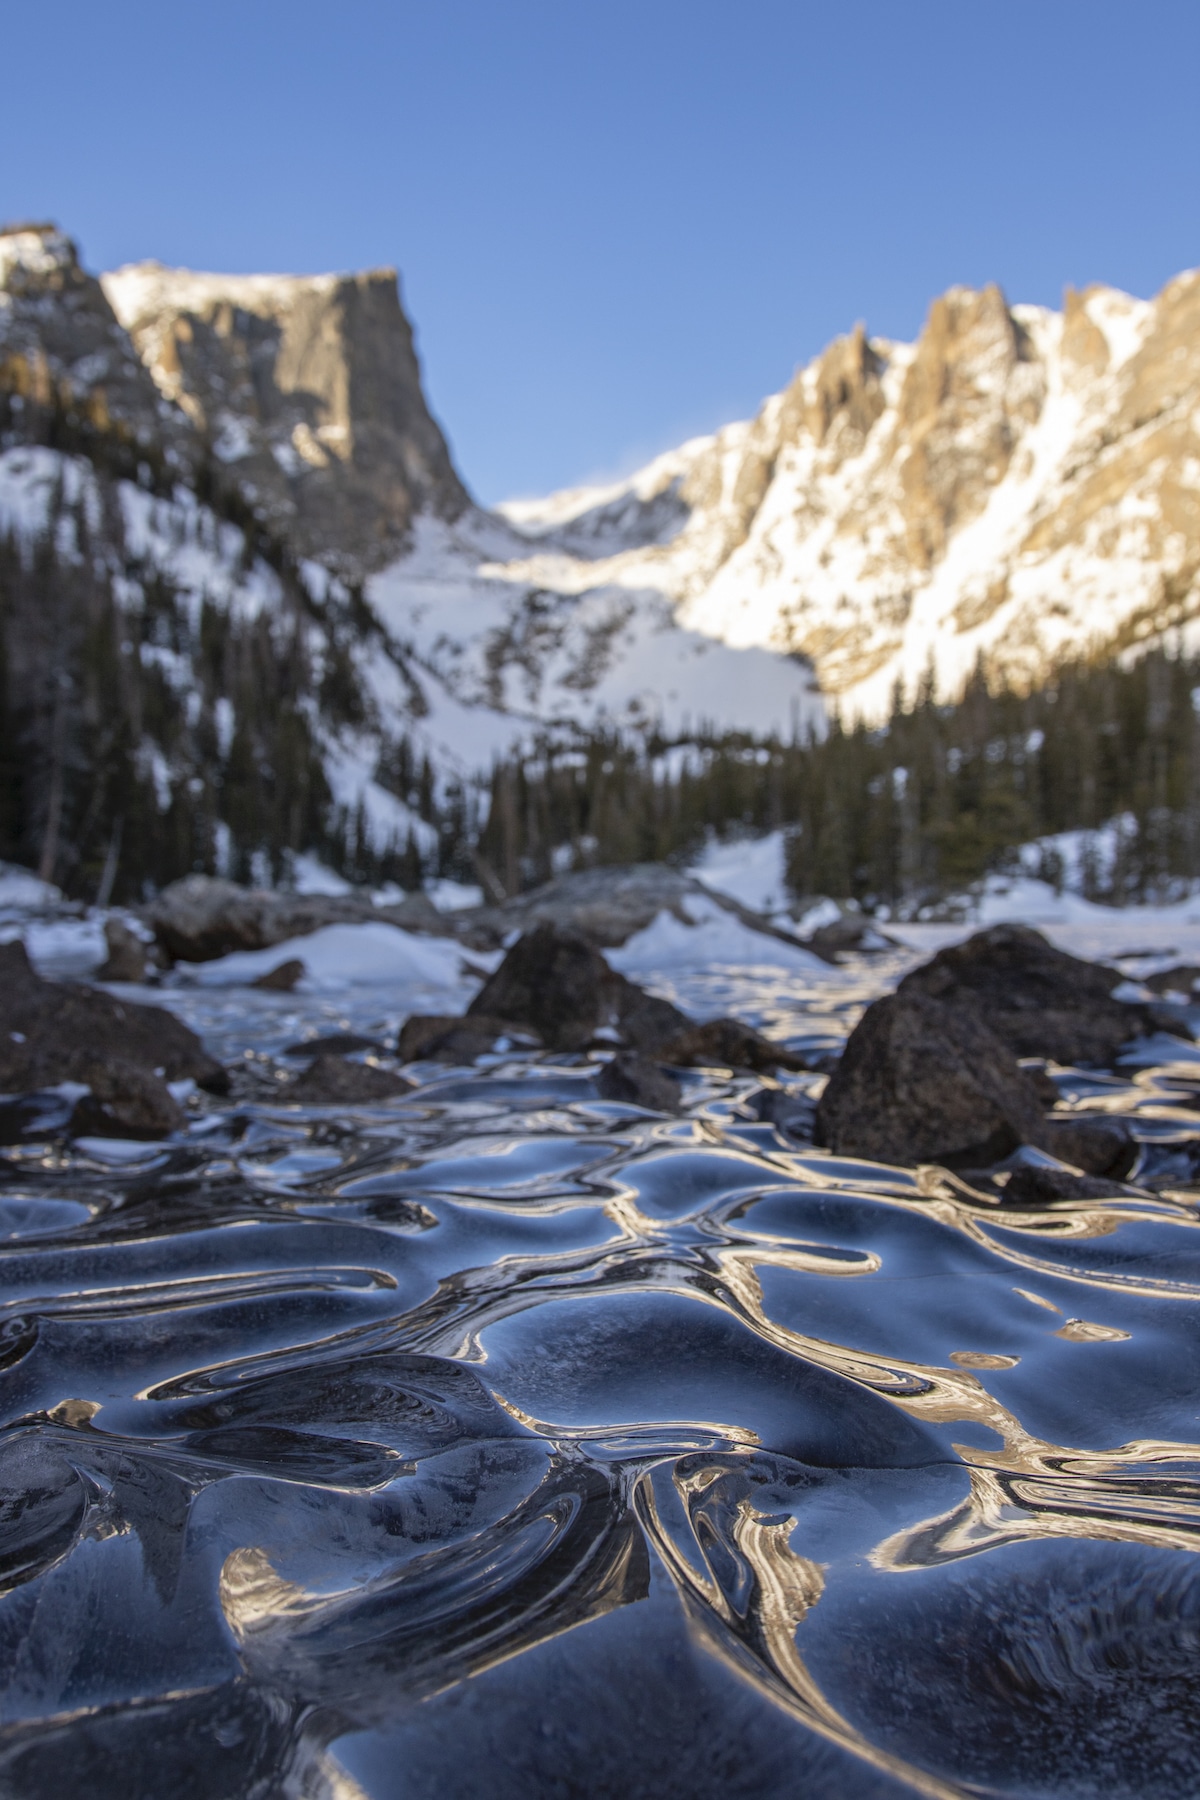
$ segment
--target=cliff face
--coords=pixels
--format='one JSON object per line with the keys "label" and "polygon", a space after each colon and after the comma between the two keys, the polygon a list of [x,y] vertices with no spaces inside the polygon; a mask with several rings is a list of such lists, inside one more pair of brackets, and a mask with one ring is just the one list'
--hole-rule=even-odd
{"label": "cliff face", "polygon": [[504,576],[566,591],[653,589],[673,604],[678,621],[726,643],[802,653],[811,657],[823,690],[868,715],[883,712],[897,676],[911,687],[932,663],[947,695],[958,688],[978,657],[1020,683],[1037,682],[1065,655],[1151,641],[1177,629],[1200,636],[1200,273],[1179,276],[1151,303],[1100,287],[1067,295],[1063,311],[1009,305],[998,288],[952,290],[935,302],[916,345],[872,340],[860,327],[810,364],[753,419],[669,452],[625,483],[502,508],[530,542],[530,553],[505,565]]}
{"label": "cliff face", "polygon": [[179,452],[190,435],[183,420],[162,399],[96,279],[81,268],[74,243],[52,225],[28,225],[0,232],[0,391],[38,408],[76,409],[97,429],[115,426],[146,442],[166,443]]}
{"label": "cliff face", "polygon": [[312,277],[233,277],[199,274],[144,262],[102,277],[103,290],[162,395],[182,410],[273,525],[303,552],[356,577],[397,555],[418,512],[454,519],[469,502],[443,438],[425,403],[411,329],[400,304],[395,270]]}

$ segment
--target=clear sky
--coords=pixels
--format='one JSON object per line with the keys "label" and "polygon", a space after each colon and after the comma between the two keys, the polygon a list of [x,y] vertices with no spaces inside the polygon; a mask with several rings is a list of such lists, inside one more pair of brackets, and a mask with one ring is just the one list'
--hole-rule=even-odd
{"label": "clear sky", "polygon": [[915,335],[932,296],[952,283],[1001,282],[1011,299],[1058,304],[1063,286],[1104,280],[1145,296],[1200,257],[1200,7],[1175,0],[825,0],[592,0],[202,0],[10,0],[3,13],[4,78],[0,120],[0,217],[58,219],[96,270],[147,256],[200,269],[307,271],[398,264],[436,409],[468,483],[485,502],[625,470],[685,437],[749,413],[801,363],[860,318],[878,335]]}

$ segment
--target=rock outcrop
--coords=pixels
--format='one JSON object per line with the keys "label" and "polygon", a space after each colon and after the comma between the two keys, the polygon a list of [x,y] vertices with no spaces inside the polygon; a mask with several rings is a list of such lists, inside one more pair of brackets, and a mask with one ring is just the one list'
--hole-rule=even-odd
{"label": "rock outcrop", "polygon": [[401,307],[395,269],[322,276],[223,276],[173,269],[151,262],[128,266],[101,278],[104,292],[163,396],[182,412],[247,490],[275,528],[300,550],[355,578],[390,560],[402,546],[419,511],[452,520],[468,505],[468,498],[423,393],[411,327]]}
{"label": "rock outcrop", "polygon": [[1123,1044],[1165,1021],[1153,1006],[1124,1002],[1112,996],[1124,979],[1118,971],[1077,958],[1055,948],[1042,934],[1024,925],[996,925],[944,950],[902,980],[899,992],[911,996],[922,995],[960,1009],[966,1004],[977,1008],[992,1032],[1018,1057],[1045,1057],[1061,1063],[1111,1064]]}
{"label": "rock outcrop", "polygon": [[942,694],[958,691],[978,658],[1019,684],[1040,681],[1064,654],[1152,641],[1200,614],[1200,273],[1180,275],[1149,303],[1101,286],[1066,295],[1063,312],[1010,303],[997,287],[955,287],[933,301],[919,339],[910,345],[872,337],[860,327],[816,357],[754,417],[667,453],[619,484],[517,503],[506,511],[532,546],[493,577],[553,594],[586,586],[665,596],[682,623],[731,645],[768,647],[809,657],[823,692],[840,695],[843,714],[886,715],[897,676],[912,690],[934,658]]}
{"label": "rock outcrop", "polygon": [[815,1140],[835,1152],[895,1164],[938,1163],[953,1168],[983,1168],[1002,1159],[1023,1144],[1041,1141],[1042,1115],[1036,1084],[971,1005],[958,1005],[903,990],[873,1003],[855,1028],[817,1106]]}
{"label": "rock outcrop", "polygon": [[188,1080],[219,1094],[229,1087],[227,1071],[204,1050],[201,1040],[174,1015],[159,1007],[138,1005],[86,987],[44,980],[33,971],[21,942],[0,945],[0,1093],[23,1094],[69,1082],[90,1088],[90,1099],[79,1108],[78,1129],[107,1130],[134,1136],[160,1136],[181,1124],[183,1115],[167,1084]]}
{"label": "rock outcrop", "polygon": [[36,407],[74,413],[98,431],[122,430],[133,439],[171,451],[181,471],[187,467],[195,440],[185,417],[163,399],[121,325],[99,281],[81,267],[75,242],[51,224],[32,224],[0,230],[0,390]]}
{"label": "rock outcrop", "polygon": [[366,895],[291,894],[272,890],[246,888],[227,880],[196,874],[170,884],[140,912],[167,961],[207,962],[236,951],[266,949],[337,923],[387,922],[411,930],[448,934],[451,926],[423,894],[414,894],[395,906],[376,907]]}
{"label": "rock outcrop", "polygon": [[449,923],[457,936],[481,949],[499,947],[515,930],[526,931],[543,922],[580,935],[599,950],[619,947],[665,912],[686,924],[693,924],[695,910],[717,908],[758,932],[812,952],[826,962],[834,959],[814,938],[806,941],[684,872],[661,863],[642,863],[578,870],[545,883],[525,893],[455,914]]}
{"label": "rock outcrop", "polygon": [[[469,1005],[461,1027],[478,1025],[481,1037],[490,1041],[515,1027],[530,1029],[547,1049],[572,1053],[609,1043],[661,1062],[685,1065],[719,1064],[760,1069],[804,1067],[804,1061],[737,1020],[725,1019],[697,1024],[670,1002],[650,994],[611,968],[601,953],[583,936],[545,922],[523,934]],[[408,1021],[399,1038],[403,1053],[430,1054],[434,1046],[444,1047],[458,1027],[454,1021],[417,1019]]]}

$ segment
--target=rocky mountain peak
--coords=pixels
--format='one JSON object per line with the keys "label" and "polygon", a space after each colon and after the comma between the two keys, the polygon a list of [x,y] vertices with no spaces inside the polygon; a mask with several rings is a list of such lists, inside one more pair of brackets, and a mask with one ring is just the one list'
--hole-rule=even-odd
{"label": "rocky mountain peak", "polygon": [[411,328],[401,306],[395,269],[316,277],[204,275],[147,261],[102,277],[103,289],[163,396],[182,409],[261,510],[303,551],[355,577],[390,561],[402,546],[417,512],[453,519],[470,503],[440,431],[426,406]]}
{"label": "rocky mountain peak", "polygon": [[0,231],[0,388],[19,404],[79,410],[101,429],[117,425],[146,440],[178,440],[167,409],[118,322],[99,282],[81,266],[75,242],[50,223],[12,225]]}

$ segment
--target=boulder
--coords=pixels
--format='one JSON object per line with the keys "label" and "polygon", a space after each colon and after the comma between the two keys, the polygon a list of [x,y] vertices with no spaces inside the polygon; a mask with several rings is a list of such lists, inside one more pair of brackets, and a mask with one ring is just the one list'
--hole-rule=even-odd
{"label": "boulder", "polygon": [[691,1026],[682,1034],[670,1040],[665,1051],[670,1061],[685,1066],[726,1066],[765,1073],[777,1067],[792,1070],[806,1070],[809,1065],[805,1058],[766,1038],[751,1027],[733,1018],[719,1019]]}
{"label": "boulder", "polygon": [[458,912],[447,922],[464,943],[479,950],[497,948],[517,929],[524,933],[543,923],[580,936],[597,949],[621,947],[631,936],[651,925],[660,912],[668,912],[685,924],[692,924],[689,903],[704,902],[709,909],[714,904],[757,931],[798,946],[802,942],[794,933],[778,928],[773,921],[679,870],[663,864],[633,864],[578,870],[497,903]]}
{"label": "boulder", "polygon": [[1031,1165],[1019,1165],[1011,1174],[1001,1193],[1001,1204],[1010,1207],[1041,1207],[1061,1200],[1093,1200],[1127,1195],[1132,1191],[1113,1178],[1104,1178],[1054,1167]]}
{"label": "boulder", "polygon": [[656,1049],[655,1039],[666,1039],[687,1029],[691,1021],[670,1003],[648,995],[610,967],[601,953],[579,933],[543,922],[524,934],[510,950],[467,1009],[467,1017],[509,1020],[532,1027],[550,1049],[560,1051],[583,1050],[602,1032],[625,1037],[620,1028],[626,1017],[636,1020],[634,1047]]}
{"label": "boulder", "polygon": [[323,1053],[316,1056],[306,1069],[283,1087],[279,1096],[283,1101],[317,1105],[360,1104],[366,1105],[377,1104],[413,1090],[413,1084],[396,1072],[367,1064],[350,1062],[335,1054]]}
{"label": "boulder", "polygon": [[680,1083],[666,1070],[635,1052],[621,1051],[604,1065],[596,1079],[596,1089],[601,1098],[640,1107],[651,1111],[672,1114],[680,1113],[682,1101]]}
{"label": "boulder", "polygon": [[[190,1079],[213,1092],[227,1092],[228,1074],[184,1023],[162,1007],[137,1004],[82,985],[44,980],[31,968],[23,945],[17,942],[0,946],[0,1092],[30,1092],[67,1081],[82,1082],[98,1093],[106,1080],[104,1072],[129,1067],[162,1083]],[[168,1095],[158,1103],[165,1111]]]}
{"label": "boulder", "polygon": [[901,994],[925,996],[956,1008],[971,1005],[1015,1056],[1046,1057],[1061,1063],[1110,1065],[1126,1041],[1165,1022],[1149,1007],[1112,998],[1124,978],[1116,970],[1082,960],[1056,949],[1038,932],[1024,925],[996,925],[944,950],[905,977],[898,990]]}
{"label": "boulder", "polygon": [[897,941],[879,930],[869,919],[851,914],[843,914],[840,918],[816,929],[804,942],[808,948],[824,960],[837,964],[844,954],[878,954],[897,945]]}
{"label": "boulder", "polygon": [[164,1082],[150,1072],[127,1061],[115,1060],[90,1063],[87,1074],[90,1091],[75,1104],[69,1128],[75,1136],[117,1136],[131,1138],[157,1139],[181,1128],[185,1121],[184,1112]]}
{"label": "boulder", "polygon": [[504,1020],[480,1014],[475,1016],[413,1015],[406,1020],[399,1034],[397,1053],[403,1062],[426,1060],[464,1064],[493,1051],[497,1042],[507,1039],[518,1047],[532,1050],[540,1047],[540,1040],[529,1029],[511,1025]]}
{"label": "boulder", "polygon": [[871,1005],[855,1028],[816,1108],[815,1140],[835,1152],[895,1164],[940,1163],[950,1167],[982,1168],[1003,1158],[1022,1144],[1042,1141],[1042,1114],[1035,1082],[973,1009],[902,990]]}
{"label": "boulder", "polygon": [[805,1066],[796,1057],[736,1020],[721,1020],[700,1026],[667,1000],[650,994],[611,968],[601,953],[581,935],[543,922],[518,940],[469,1006],[466,1017],[508,1021],[532,1028],[550,1050],[577,1051],[607,1040],[660,1061],[685,1065],[712,1063],[760,1069]]}
{"label": "boulder", "polygon": [[1200,980],[1200,967],[1192,965],[1178,965],[1164,971],[1160,971],[1141,978],[1143,986],[1160,995],[1177,994],[1190,1002],[1196,985]]}
{"label": "boulder", "polygon": [[367,895],[304,895],[245,888],[233,882],[195,873],[169,885],[141,912],[168,961],[204,962],[240,950],[260,950],[306,935],[332,924],[381,921],[412,930],[448,935],[451,927],[423,893],[410,896],[396,906],[375,907]]}
{"label": "boulder", "polygon": [[306,965],[299,959],[294,958],[286,960],[260,976],[249,984],[253,988],[264,991],[277,992],[292,992],[307,973]]}
{"label": "boulder", "polygon": [[103,926],[107,952],[106,961],[97,972],[96,979],[108,983],[139,984],[145,982],[153,948],[124,921],[116,917],[108,917]]}
{"label": "boulder", "polygon": [[1125,1121],[1116,1117],[1098,1114],[1065,1114],[1048,1116],[1043,1122],[1042,1146],[1058,1159],[1087,1175],[1121,1181],[1128,1175],[1137,1160],[1139,1145]]}

